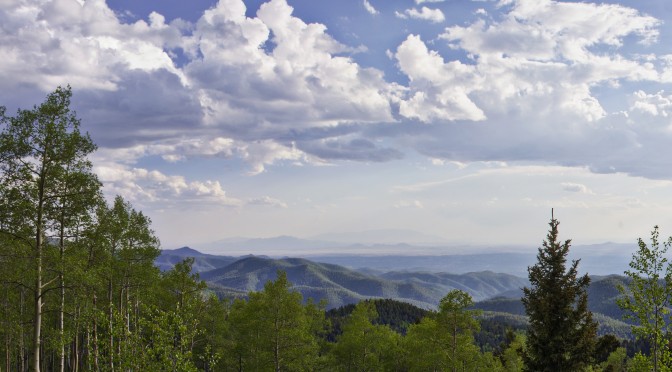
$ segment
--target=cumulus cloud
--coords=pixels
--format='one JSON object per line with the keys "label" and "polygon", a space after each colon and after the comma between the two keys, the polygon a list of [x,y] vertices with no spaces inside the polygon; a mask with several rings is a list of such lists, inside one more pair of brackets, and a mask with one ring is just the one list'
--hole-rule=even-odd
{"label": "cumulus cloud", "polygon": [[535,107],[547,107],[548,112],[574,114],[578,119],[593,121],[606,117],[606,112],[591,92],[591,87],[620,79],[633,80],[657,80],[658,74],[651,64],[629,59],[617,54],[607,55],[595,52],[592,48],[599,46],[620,47],[627,35],[639,36],[642,41],[648,42],[655,39],[659,22],[653,17],[641,15],[632,9],[616,5],[602,5],[579,3],[563,3],[552,1],[535,2],[527,0],[511,1],[511,8],[501,21],[488,22],[479,20],[467,26],[449,26],[440,37],[449,42],[452,47],[464,50],[475,59],[475,64],[487,85],[476,88],[483,108],[490,102],[494,103],[490,111],[520,107],[531,113]]}
{"label": "cumulus cloud", "polygon": [[167,175],[155,170],[125,166],[115,163],[99,163],[94,168],[100,179],[105,185],[106,192],[110,195],[122,195],[127,199],[141,204],[154,203],[171,204],[177,200],[181,203],[213,203],[226,206],[241,206],[243,201],[228,196],[218,181],[209,180],[205,181],[187,181],[183,176]]}
{"label": "cumulus cloud", "polygon": [[[323,24],[308,24],[292,15],[293,10],[285,0],[272,0],[263,4],[253,18],[247,17],[245,4],[240,0],[221,0],[194,24],[177,19],[168,23],[160,13],[152,12],[146,20],[124,23],[103,1],[59,1],[12,3],[0,10],[3,32],[0,49],[4,57],[0,62],[4,92],[15,91],[4,103],[19,106],[23,101],[36,102],[57,85],[71,84],[75,91],[74,104],[101,147],[124,148],[144,143],[184,140],[185,146],[174,145],[176,151],[161,155],[168,161],[177,161],[198,152],[193,143],[205,143],[208,138],[226,138],[239,144],[233,154],[249,161],[253,173],[262,172],[264,165],[279,159],[298,160],[304,156],[291,142],[275,140],[287,133],[304,133],[312,128],[327,128],[355,122],[359,125],[394,121],[390,99],[394,93],[380,71],[359,66],[347,55],[362,49],[345,46],[331,37]],[[173,61],[178,53],[186,60],[179,65]],[[201,155],[208,156],[209,147],[203,146]],[[190,154],[175,153],[189,146]]]}
{"label": "cumulus cloud", "polygon": [[439,54],[433,51],[429,51],[424,42],[416,35],[409,35],[405,41],[399,46],[395,55],[401,71],[405,73],[410,79],[410,89],[409,98],[400,102],[400,114],[408,118],[414,118],[424,122],[431,122],[437,120],[485,120],[485,114],[471,99],[469,95],[481,82],[474,65],[467,65],[457,61],[445,62]]}
{"label": "cumulus cloud", "polygon": [[[325,25],[300,20],[286,0],[268,0],[251,16],[242,0],[221,0],[193,23],[177,19],[169,22],[159,13],[151,13],[146,20],[126,22],[102,1],[7,1],[0,11],[0,72],[3,81],[0,96],[4,105],[17,107],[41,101],[56,85],[70,83],[75,91],[73,105],[103,151],[115,151],[120,157],[114,163],[130,172],[143,157],[155,157],[170,163],[186,162],[202,157],[247,161],[249,174],[259,174],[274,164],[320,164],[335,160],[388,161],[404,157],[401,149],[414,149],[432,159],[453,161],[525,160],[587,167],[597,172],[620,171],[652,177],[668,177],[663,159],[643,162],[662,150],[669,139],[669,94],[659,89],[652,92],[637,87],[627,106],[611,113],[596,91],[614,92],[639,81],[672,82],[672,57],[656,55],[645,48],[658,42],[660,21],[631,8],[613,4],[525,0],[502,1],[494,14],[448,27],[436,38],[427,35],[425,41],[411,29],[403,42],[389,47],[403,82],[391,82],[381,70],[357,64],[353,54],[367,46],[346,45],[332,37]],[[445,22],[443,11],[422,6],[439,0],[416,0],[417,7],[398,14],[403,17]],[[196,194],[217,189],[217,185],[184,180]],[[647,53],[625,53],[634,44]],[[364,8],[376,11],[368,0],[362,1]]]}
{"label": "cumulus cloud", "polygon": [[368,12],[373,15],[379,14],[379,13],[372,5],[369,1],[365,0],[363,0],[363,5],[367,12]]}
{"label": "cumulus cloud", "polygon": [[[574,166],[585,166],[596,172],[622,172],[660,178],[666,167],[659,161],[649,161],[655,149],[660,149],[670,134],[652,129],[666,113],[665,94],[637,93],[632,95],[631,106],[616,112],[608,112],[596,94],[595,89],[612,90],[623,89],[620,82],[666,81],[669,62],[664,56],[621,53],[626,44],[636,41],[643,45],[655,42],[660,22],[633,9],[617,5],[520,0],[503,3],[502,13],[492,19],[478,19],[465,25],[448,26],[440,36],[452,50],[467,54],[465,59],[445,59],[418,36],[411,35],[399,45],[394,55],[400,69],[409,79],[408,88],[399,100],[399,115],[430,124],[403,137],[403,143],[432,158],[462,161],[539,161]],[[643,115],[649,115],[650,125],[638,125]]]}
{"label": "cumulus cloud", "polygon": [[409,18],[413,19],[424,20],[435,23],[439,23],[444,21],[445,17],[443,13],[440,9],[432,9],[424,6],[419,9],[413,8],[407,9],[403,12],[395,12],[395,15],[400,18]]}
{"label": "cumulus cloud", "polygon": [[638,90],[633,93],[631,100],[632,102],[630,107],[630,111],[648,115],[655,117],[669,117],[672,113],[672,95],[667,94],[663,91],[659,91],[655,93],[649,94],[641,90]]}
{"label": "cumulus cloud", "polygon": [[[348,57],[335,55],[350,51],[327,34],[325,26],[320,24],[307,24],[292,15],[293,9],[283,0],[273,0],[262,5],[257,13],[257,18],[245,18],[245,8],[232,8],[221,2],[218,6],[207,11],[198,23],[194,34],[198,41],[199,58],[194,59],[185,69],[202,94],[201,103],[205,107],[207,124],[234,134],[244,128],[247,135],[265,136],[275,131],[315,127],[335,126],[341,123],[355,121],[361,123],[393,120],[388,95],[389,88],[380,71],[360,67]],[[266,51],[261,45],[269,45],[273,49]],[[228,30],[223,36],[221,29]]]}

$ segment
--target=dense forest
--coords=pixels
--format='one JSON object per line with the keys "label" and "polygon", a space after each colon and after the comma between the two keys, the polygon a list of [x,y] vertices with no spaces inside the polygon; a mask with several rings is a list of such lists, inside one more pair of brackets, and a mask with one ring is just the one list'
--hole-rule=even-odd
{"label": "dense forest", "polygon": [[282,271],[261,290],[236,299],[220,298],[192,271],[193,259],[188,258],[163,273],[155,264],[161,246],[151,227],[151,220],[119,196],[107,202],[88,156],[97,148],[87,133],[81,133],[79,119],[70,108],[71,88],[58,88],[41,104],[10,117],[0,106],[0,338],[2,345],[0,370],[11,371],[230,371],[378,371],[487,371],[568,370],[617,371],[626,370],[664,370],[672,366],[667,331],[672,272],[664,256],[672,239],[660,245],[656,226],[650,246],[641,241],[627,275],[631,280],[618,304],[629,313],[637,341],[619,339],[611,335],[596,336],[596,324],[587,308],[588,276],[577,276],[577,262],[565,263],[570,241],[558,242],[558,221],[552,218],[548,237],[539,251],[538,264],[529,268],[531,288],[525,288],[523,301],[529,321],[528,327],[512,328],[472,308],[473,300],[466,292],[451,289],[433,312],[391,300],[369,300],[327,311],[325,302],[316,303],[295,291]]}

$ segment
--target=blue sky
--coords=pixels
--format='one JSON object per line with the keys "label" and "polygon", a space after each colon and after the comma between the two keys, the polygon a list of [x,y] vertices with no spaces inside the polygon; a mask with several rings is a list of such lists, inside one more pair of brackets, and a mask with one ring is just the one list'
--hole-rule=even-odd
{"label": "blue sky", "polygon": [[610,241],[633,243],[658,224],[663,234],[672,234],[672,8],[668,1],[570,2],[543,0],[468,1],[464,0],[241,1],[7,0],[0,7],[0,103],[11,111],[41,102],[58,85],[71,84],[78,116],[100,147],[92,160],[109,196],[121,194],[150,216],[165,248],[203,244],[232,236],[267,237],[282,235],[310,237],[318,234],[376,229],[412,229],[456,243],[537,246],[544,238],[552,207],[562,224],[562,234],[580,244]]}

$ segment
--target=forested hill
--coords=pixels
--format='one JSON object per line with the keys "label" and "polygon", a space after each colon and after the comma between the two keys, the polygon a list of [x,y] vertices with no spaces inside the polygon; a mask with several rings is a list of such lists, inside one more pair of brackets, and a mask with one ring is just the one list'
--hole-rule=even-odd
{"label": "forested hill", "polygon": [[[165,271],[186,257],[194,257],[194,271],[200,273],[200,278],[221,297],[244,297],[249,291],[261,291],[267,281],[276,279],[278,269],[285,272],[294,289],[300,292],[305,300],[311,297],[315,301],[326,300],[328,308],[332,309],[371,298],[382,298],[399,300],[427,309],[434,309],[442,297],[452,289],[460,289],[470,294],[476,302],[475,308],[481,309],[503,321],[508,320],[517,324],[523,321],[524,310],[520,299],[523,287],[529,285],[527,279],[512,275],[484,271],[462,274],[404,271],[383,272],[365,269],[355,270],[338,265],[316,262],[301,258],[289,258],[275,259],[263,256],[249,256],[237,257],[210,255],[186,247],[175,250],[164,250],[155,263]],[[623,284],[624,278],[616,275],[602,277],[594,277],[589,288],[589,306],[599,320],[601,333],[611,332],[623,336],[630,331],[622,320],[622,311],[614,302],[618,295],[617,284]]]}
{"label": "forested hill", "polygon": [[162,250],[160,255],[155,261],[155,265],[163,271],[166,271],[170,269],[176,264],[182,261],[187,257],[191,257],[195,259],[192,268],[194,272],[203,272],[226,266],[227,265],[240,259],[239,257],[214,255],[202,253],[194,249],[187,247],[183,247],[172,250]]}
{"label": "forested hill", "polygon": [[279,269],[286,272],[289,280],[305,298],[311,298],[317,301],[326,299],[329,309],[369,298],[389,298],[408,302],[424,308],[434,308],[445,294],[452,289],[460,289],[466,291],[477,301],[504,294],[510,291],[517,291],[528,283],[525,279],[506,274],[487,272],[458,275],[439,273],[392,272],[379,275],[361,272],[336,265],[320,263],[300,258],[273,259],[264,257],[248,256],[223,267],[200,273],[201,279],[205,280],[213,290],[222,296],[233,295],[251,291],[259,291],[268,280],[275,280]]}

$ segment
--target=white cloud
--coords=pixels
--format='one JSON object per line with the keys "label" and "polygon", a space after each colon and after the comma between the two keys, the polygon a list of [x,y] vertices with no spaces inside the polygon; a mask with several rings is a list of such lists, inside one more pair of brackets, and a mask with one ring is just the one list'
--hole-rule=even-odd
{"label": "white cloud", "polygon": [[33,3],[11,3],[2,10],[0,16],[5,27],[3,36],[0,40],[0,48],[4,56],[0,62],[0,67],[8,80],[4,82],[5,87],[21,84],[35,85],[43,91],[51,91],[56,86],[68,83],[80,89],[87,88],[107,90],[116,89],[125,69],[152,71],[164,68],[182,78],[182,73],[177,69],[164,49],[176,46],[180,39],[180,23],[165,24],[163,17],[155,13],[150,14],[150,24],[141,21],[128,25],[122,24],[104,2],[98,1],[77,2],[73,1],[49,1],[40,5]]}
{"label": "white cloud", "polygon": [[594,194],[592,190],[591,190],[586,186],[582,184],[569,182],[563,182],[562,184],[561,182],[562,189],[569,192],[581,193],[586,194]]}
{"label": "white cloud", "polygon": [[632,95],[631,104],[609,113],[603,101],[610,97],[597,92],[619,95],[628,81],[630,87],[640,81],[664,83],[671,65],[670,58],[648,54],[626,54],[625,48],[632,48],[635,41],[649,43],[655,40],[661,22],[635,10],[617,5],[520,0],[499,8],[504,12],[496,18],[475,20],[471,23],[447,27],[441,37],[456,54],[463,53],[467,58],[445,59],[418,36],[412,35],[400,44],[394,55],[400,69],[409,79],[408,89],[399,98],[400,116],[431,124],[415,136],[404,138],[404,143],[428,157],[466,162],[483,160],[542,161],[564,165],[586,166],[596,172],[623,172],[650,177],[663,177],[665,166],[654,153],[663,151],[663,142],[672,135],[672,130],[653,130],[671,127],[665,120],[667,94],[641,93]]}
{"label": "white cloud", "polygon": [[400,101],[400,114],[405,117],[417,119],[424,122],[431,122],[435,120],[485,120],[485,113],[468,97],[472,90],[480,84],[480,79],[474,66],[465,65],[458,61],[445,62],[436,52],[429,51],[419,36],[411,35],[399,46],[395,55],[400,68],[410,79],[410,89],[408,99]]}
{"label": "white cloud", "polygon": [[408,18],[429,21],[435,23],[439,23],[444,21],[445,17],[443,13],[440,9],[432,9],[424,6],[419,10],[415,8],[406,9],[403,13],[395,12],[395,15],[400,18]]}
{"label": "white cloud", "polygon": [[[387,121],[393,120],[389,99],[388,87],[380,71],[360,67],[349,58],[335,54],[348,52],[349,48],[337,42],[326,33],[326,26],[319,24],[307,24],[300,19],[292,16],[293,9],[283,0],[273,0],[262,5],[257,13],[257,18],[244,18],[244,8],[234,10],[222,4],[206,12],[194,31],[202,57],[195,59],[185,69],[201,93],[201,102],[206,111],[206,123],[234,133],[243,125],[248,133],[273,131],[293,128],[328,127],[355,120],[360,123]],[[270,50],[262,49],[262,45],[272,46]],[[220,32],[222,28],[229,30],[225,35]]]}
{"label": "white cloud", "polygon": [[99,163],[93,168],[105,186],[105,192],[109,195],[121,195],[129,200],[140,204],[155,203],[213,203],[226,206],[241,206],[242,202],[238,199],[227,196],[219,182],[210,180],[202,181],[188,181],[182,176],[172,176],[166,175],[156,170],[151,170],[126,166],[114,163]]}
{"label": "white cloud", "polygon": [[286,203],[280,200],[267,196],[261,196],[263,197],[253,198],[247,200],[247,204],[252,205],[256,205],[271,206],[281,208],[287,208],[288,206]]}
{"label": "white cloud", "polygon": [[420,201],[416,200],[404,200],[397,202],[394,206],[394,208],[409,208],[422,209],[425,207],[424,206]]}
{"label": "white cloud", "polygon": [[373,15],[379,14],[379,11],[376,10],[368,0],[363,0],[363,5],[367,12],[368,12]]}
{"label": "white cloud", "polygon": [[611,83],[615,80],[657,80],[659,75],[650,63],[642,63],[635,59],[628,59],[620,55],[597,53],[592,49],[599,45],[619,48],[628,35],[634,35],[647,42],[655,39],[659,22],[654,18],[642,15],[632,9],[614,5],[521,0],[512,2],[512,10],[499,22],[487,23],[483,20],[479,20],[468,26],[450,26],[441,37],[455,47],[462,49],[474,58],[479,71],[488,85],[481,88],[478,94],[484,104],[493,103],[492,108],[521,107],[530,112],[551,104],[553,114],[570,113],[588,121],[595,121],[607,115],[600,103],[591,93],[591,88],[600,83]]}
{"label": "white cloud", "polygon": [[[174,150],[159,153],[166,161],[175,162],[194,156],[213,156],[211,144],[203,138],[223,138],[236,143],[216,156],[239,156],[250,162],[253,173],[261,172],[268,165],[279,159],[298,161],[305,156],[290,142],[302,140],[303,133],[318,128],[334,128],[355,122],[359,125],[394,121],[390,100],[396,88],[386,82],[381,71],[360,66],[347,55],[364,49],[359,46],[352,48],[339,43],[328,34],[324,25],[315,23],[309,24],[292,15],[293,10],[285,0],[272,0],[262,5],[254,18],[247,18],[245,4],[240,0],[222,0],[206,12],[195,25],[177,19],[168,24],[162,15],[152,12],[147,19],[124,24],[103,1],[74,2],[58,0],[39,4],[30,2],[10,3],[0,11],[0,20],[7,32],[0,40],[0,69],[3,73],[3,92],[13,92],[3,103],[9,106],[37,102],[58,85],[72,84],[75,93],[74,102],[79,113],[101,147],[130,148],[139,143],[169,144]],[[292,140],[277,140],[278,133],[296,133]],[[173,62],[176,52],[183,52],[181,66]],[[307,134],[312,141],[315,134]]]}
{"label": "white cloud", "polygon": [[[661,22],[626,6],[577,2],[518,0],[502,1],[491,16],[447,27],[438,39],[424,42],[409,23],[409,36],[390,53],[409,83],[391,83],[381,70],[359,65],[351,55],[367,47],[344,45],[329,34],[326,24],[308,23],[296,16],[286,0],[269,0],[251,17],[242,0],[221,0],[193,24],[181,20],[168,21],[155,11],[145,20],[124,22],[102,1],[51,1],[6,2],[0,12],[4,32],[0,42],[3,105],[26,107],[40,100],[57,85],[71,83],[75,93],[73,104],[104,152],[116,148],[122,157],[116,162],[132,168],[144,156],[153,156],[178,165],[200,157],[240,158],[248,163],[250,175],[261,173],[271,164],[323,164],[331,160],[386,161],[403,157],[400,147],[413,148],[430,158],[467,162],[487,160],[540,161],[586,166],[597,172],[637,172],[648,175],[662,165],[648,160],[670,135],[668,93],[637,89],[619,115],[611,112],[601,99],[640,81],[672,82],[672,58],[641,46],[656,43]],[[418,6],[399,15],[437,21],[445,19],[441,10]],[[446,42],[451,51],[442,56],[436,42]],[[638,55],[624,52],[638,40]],[[416,4],[436,2],[417,0]]]}
{"label": "white cloud", "polygon": [[666,95],[664,91],[660,91],[653,94],[648,94],[642,90],[638,90],[632,94],[632,102],[630,108],[630,112],[637,112],[647,114],[654,117],[659,116],[666,118],[672,116],[672,95]]}

